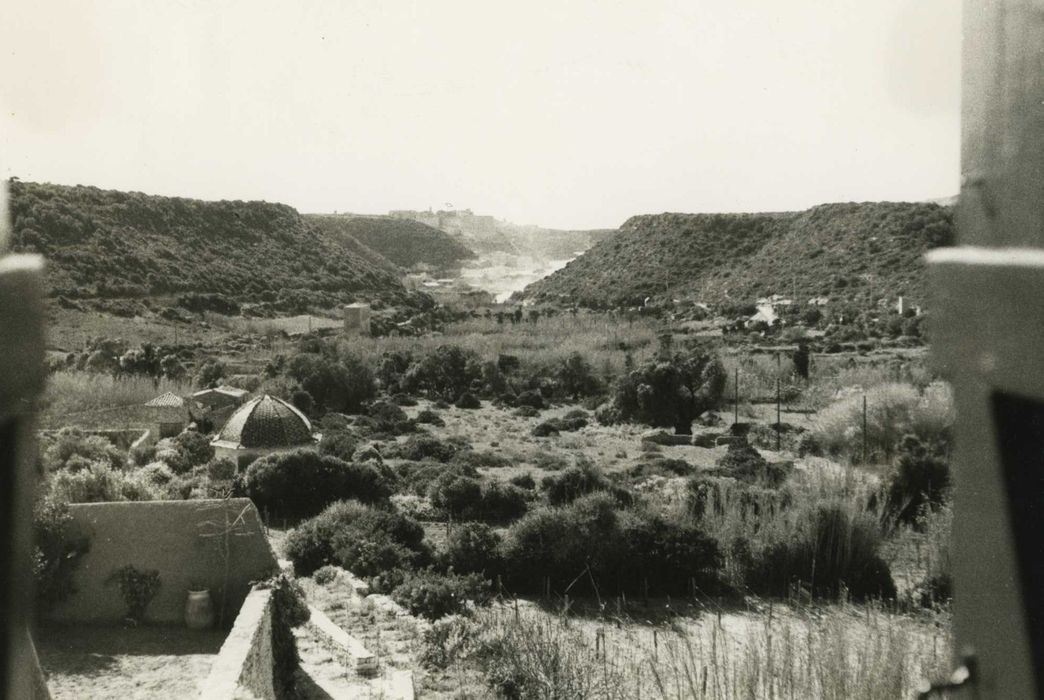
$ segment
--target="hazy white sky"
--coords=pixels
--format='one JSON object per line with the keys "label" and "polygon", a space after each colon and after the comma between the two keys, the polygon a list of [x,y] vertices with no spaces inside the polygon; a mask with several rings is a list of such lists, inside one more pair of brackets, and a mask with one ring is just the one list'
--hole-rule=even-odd
{"label": "hazy white sky", "polygon": [[932,198],[958,192],[960,3],[955,0],[550,0],[505,3],[492,0],[314,0],[302,2],[258,0],[36,0],[6,3],[0,28],[0,171],[7,177],[213,199],[258,199],[285,202],[305,211],[384,212],[391,208],[464,207],[519,222],[564,227],[614,227],[636,213],[796,209],[827,201]]}

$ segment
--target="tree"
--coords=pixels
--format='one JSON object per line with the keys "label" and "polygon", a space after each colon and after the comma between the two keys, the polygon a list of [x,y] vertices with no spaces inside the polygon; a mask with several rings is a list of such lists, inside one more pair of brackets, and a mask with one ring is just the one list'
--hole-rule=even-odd
{"label": "tree", "polygon": [[637,420],[658,427],[674,427],[678,434],[690,434],[692,421],[703,413],[720,405],[726,382],[725,370],[717,356],[700,348],[686,354],[678,353],[671,357],[658,357],[631,371],[617,383],[614,402],[622,420]]}
{"label": "tree", "polygon": [[288,364],[288,376],[300,383],[301,387],[310,394],[317,408],[333,411],[357,413],[361,410],[363,403],[373,398],[376,393],[376,385],[372,374],[366,365],[353,356],[346,356],[339,360],[323,355],[312,353],[301,353],[291,358]]}

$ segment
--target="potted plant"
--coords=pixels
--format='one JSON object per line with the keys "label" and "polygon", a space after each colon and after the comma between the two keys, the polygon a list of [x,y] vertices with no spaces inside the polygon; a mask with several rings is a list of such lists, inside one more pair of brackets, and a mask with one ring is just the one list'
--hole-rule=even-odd
{"label": "potted plant", "polygon": [[158,570],[140,570],[132,565],[127,565],[119,569],[114,570],[107,580],[107,584],[116,584],[127,607],[127,620],[133,624],[143,622],[146,608],[158,592],[161,584]]}
{"label": "potted plant", "polygon": [[202,582],[191,581],[187,595],[185,613],[185,624],[190,629],[208,629],[214,624],[215,615],[213,603],[209,589]]}

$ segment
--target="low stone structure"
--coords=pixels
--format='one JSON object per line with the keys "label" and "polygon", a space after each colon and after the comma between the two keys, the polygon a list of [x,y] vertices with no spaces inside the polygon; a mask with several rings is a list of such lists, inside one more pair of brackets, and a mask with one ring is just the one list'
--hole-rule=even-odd
{"label": "low stone structure", "polygon": [[188,408],[184,399],[172,392],[167,392],[145,403],[146,420],[150,423],[150,431],[157,440],[178,435],[184,430],[190,419]]}
{"label": "low stone structure", "polygon": [[199,695],[199,700],[225,700],[229,698],[248,698],[262,700],[272,700],[276,698],[272,641],[273,607],[271,590],[253,589],[245,599],[232,629],[224,642]]}
{"label": "low stone structure", "polygon": [[[246,597],[252,582],[265,578],[278,569],[276,559],[264,534],[257,511],[248,498],[178,501],[113,502],[70,505],[75,531],[89,539],[89,549],[77,565],[73,575],[74,594],[48,612],[47,619],[56,622],[118,622],[126,616],[126,607],[116,587],[106,582],[114,571],[129,564],[141,570],[158,570],[161,588],[146,610],[146,620],[152,622],[183,623],[187,592],[193,585],[203,585],[211,590],[216,610],[220,608],[223,590],[227,591],[226,614],[233,615]],[[226,562],[222,555],[227,531],[229,556]]]}

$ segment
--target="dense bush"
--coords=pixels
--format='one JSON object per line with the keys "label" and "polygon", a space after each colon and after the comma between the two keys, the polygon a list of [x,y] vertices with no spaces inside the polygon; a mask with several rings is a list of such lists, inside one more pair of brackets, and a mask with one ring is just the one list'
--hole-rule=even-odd
{"label": "dense bush", "polygon": [[445,425],[444,421],[437,412],[429,409],[424,409],[419,412],[415,420],[416,423],[421,424],[427,424],[440,427]]}
{"label": "dense bush", "polygon": [[343,501],[332,504],[317,516],[301,523],[287,536],[286,552],[298,575],[307,576],[326,564],[337,564],[362,577],[380,573],[380,566],[404,567],[427,562],[431,555],[424,542],[424,531],[421,525],[412,519],[392,511],[382,510],[353,501]]}
{"label": "dense bush", "polygon": [[404,442],[389,449],[389,455],[400,458],[414,461],[433,460],[444,462],[448,462],[464,449],[466,445],[452,439],[444,441],[429,435],[416,435],[410,437]]}
{"label": "dense bush", "polygon": [[572,582],[574,594],[595,593],[590,584],[594,580],[602,592],[670,594],[691,592],[694,583],[703,592],[719,589],[721,554],[715,541],[693,526],[675,523],[643,510],[622,510],[609,494],[595,493],[582,497],[564,508],[544,508],[532,511],[510,527],[502,546],[504,569],[514,590],[532,593],[542,592],[545,577],[549,579],[554,590],[562,590]]}
{"label": "dense bush", "polygon": [[402,381],[403,389],[412,392],[423,391],[433,398],[442,398],[451,402],[471,389],[473,384],[482,379],[482,364],[477,354],[472,351],[454,345],[444,345],[437,348],[410,367]]}
{"label": "dense bush", "polygon": [[142,474],[114,469],[104,462],[93,462],[74,472],[63,470],[56,472],[49,477],[48,484],[51,496],[57,500],[72,503],[84,503],[114,501],[132,501],[155,500],[161,498],[162,492]]}
{"label": "dense bush", "polygon": [[373,398],[376,393],[376,385],[372,372],[363,361],[351,354],[343,353],[339,358],[326,354],[305,352],[294,356],[288,362],[287,375],[299,383],[312,397],[317,408],[325,410],[354,413],[360,411],[364,403]]}
{"label": "dense bush", "polygon": [[924,510],[934,510],[943,504],[948,496],[951,480],[949,466],[944,456],[939,453],[939,448],[927,445],[915,436],[908,435],[901,440],[894,468],[888,479],[887,496],[889,508],[901,522],[913,523]]}
{"label": "dense bush", "polygon": [[[67,427],[61,429],[50,441],[44,440],[46,446],[42,448],[44,469],[49,472],[67,468],[70,460],[76,456],[88,463],[101,462],[114,469],[121,469],[127,457],[112,442],[103,437],[84,433],[80,428]],[[78,465],[83,466],[84,462],[79,460]]]}
{"label": "dense bush", "polygon": [[359,445],[359,441],[355,434],[346,430],[338,430],[324,433],[319,443],[318,449],[321,454],[332,456],[345,461],[351,461]]}
{"label": "dense bush", "polygon": [[44,497],[35,502],[33,510],[33,557],[32,564],[37,602],[41,609],[45,609],[67,598],[73,591],[72,574],[80,558],[89,549],[89,539],[74,532],[68,504],[51,497]]}
{"label": "dense bush", "polygon": [[471,393],[467,392],[461,394],[455,403],[455,407],[462,409],[477,409],[481,408],[481,403],[479,399]]}
{"label": "dense bush", "polygon": [[554,374],[560,391],[573,400],[578,400],[585,397],[596,396],[602,393],[603,389],[602,383],[596,375],[587,360],[578,352],[573,352],[559,363]]}
{"label": "dense bush", "polygon": [[691,423],[704,412],[720,406],[726,382],[725,371],[719,359],[712,353],[698,349],[685,354],[677,354],[669,358],[661,356],[635,369],[619,380],[615,389],[614,405],[621,419],[637,421],[659,427],[673,427],[677,433],[691,434]]}
{"label": "dense bush", "polygon": [[460,573],[482,573],[491,579],[500,569],[499,549],[501,538],[490,526],[481,523],[469,522],[455,526],[450,532],[442,558],[444,565]]}
{"label": "dense bush", "polygon": [[300,449],[294,451],[269,455],[255,461],[247,468],[242,481],[245,494],[252,499],[257,507],[285,516],[309,516],[317,513],[329,504],[339,500],[354,499],[367,503],[384,502],[393,491],[386,477],[374,466],[364,463],[352,463],[307,449]]}
{"label": "dense bush", "polygon": [[469,600],[481,605],[488,602],[490,595],[489,582],[478,574],[462,575],[440,573],[432,569],[411,573],[392,591],[392,598],[415,615],[419,615],[431,620],[436,620],[447,615],[463,613],[467,611],[467,604]]}
{"label": "dense bush", "polygon": [[808,504],[794,521],[794,527],[771,531],[764,546],[752,552],[746,566],[745,583],[753,591],[762,595],[787,596],[795,587],[807,589],[815,596],[836,598],[845,593],[858,600],[870,598],[895,598],[896,590],[889,568],[878,553],[882,540],[881,524],[871,513],[840,503]]}
{"label": "dense bush", "polygon": [[588,463],[582,463],[568,468],[556,474],[545,476],[541,483],[542,490],[546,498],[551,505],[561,505],[569,503],[580,497],[593,492],[609,490],[611,484],[600,469]]}

